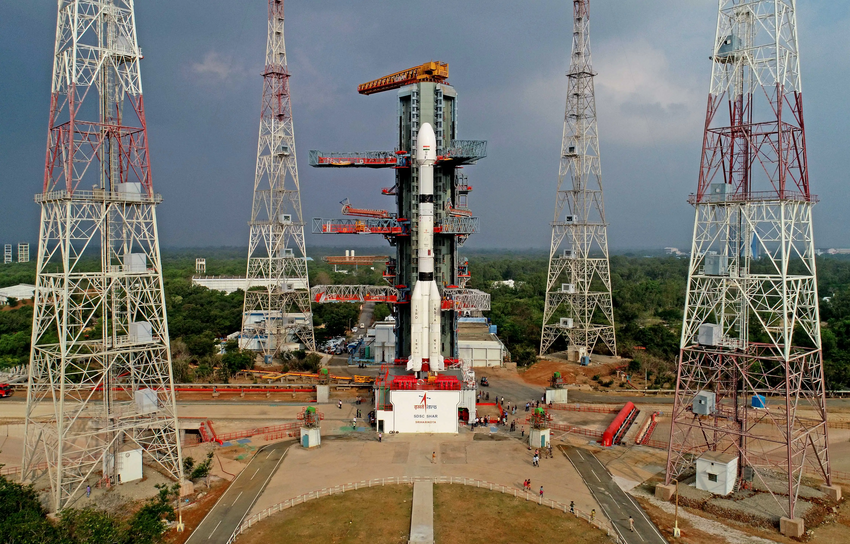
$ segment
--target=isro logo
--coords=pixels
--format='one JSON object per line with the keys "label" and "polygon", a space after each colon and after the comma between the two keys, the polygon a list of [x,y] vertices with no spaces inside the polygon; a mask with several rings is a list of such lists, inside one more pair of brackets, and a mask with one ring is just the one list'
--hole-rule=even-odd
{"label": "isro logo", "polygon": [[428,404],[427,393],[424,393],[419,403],[414,405],[414,410],[422,410],[426,412],[430,409],[434,410],[438,409],[436,404]]}

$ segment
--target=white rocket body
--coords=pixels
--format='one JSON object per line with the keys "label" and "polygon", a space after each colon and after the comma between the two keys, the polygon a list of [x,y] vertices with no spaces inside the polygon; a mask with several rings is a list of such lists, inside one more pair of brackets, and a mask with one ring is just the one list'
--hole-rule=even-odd
{"label": "white rocket body", "polygon": [[423,363],[427,362],[431,371],[444,371],[444,359],[441,352],[441,301],[434,274],[433,230],[434,222],[434,164],[436,160],[436,137],[430,124],[425,123],[420,128],[417,139],[416,161],[419,168],[419,193],[418,258],[419,276],[411,294],[411,353],[406,370],[421,371]]}

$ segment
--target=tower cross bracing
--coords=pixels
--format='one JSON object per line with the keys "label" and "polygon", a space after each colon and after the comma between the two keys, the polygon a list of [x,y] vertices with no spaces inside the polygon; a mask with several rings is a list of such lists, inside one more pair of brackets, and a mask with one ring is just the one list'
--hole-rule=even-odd
{"label": "tower cross bracing", "polygon": [[284,1],[269,0],[267,45],[252,211],[250,229],[247,276],[240,347],[260,351],[266,356],[275,356],[290,343],[300,341],[307,350],[315,350],[299,181],[297,166],[284,35]]}
{"label": "tower cross bracing", "polygon": [[604,209],[594,87],[590,42],[589,0],[574,0],[573,5],[574,23],[571,62],[568,78],[565,118],[550,251],[540,353],[546,353],[558,339],[564,337],[571,346],[585,347],[589,355],[600,340],[611,354],[617,355],[608,254],[607,231]]}
{"label": "tower cross bracing", "polygon": [[[712,71],[697,192],[688,201],[696,208],[666,475],[667,484],[692,468],[695,459],[707,451],[727,453],[738,459],[737,487],[768,489],[787,518],[794,518],[802,474],[809,471],[831,483],[812,214],[817,198],[810,193],[805,138],[795,0],[719,0],[716,34],[712,54]],[[695,398],[711,397],[711,408],[696,403]]]}
{"label": "tower cross bracing", "polygon": [[117,482],[124,453],[135,449],[177,481],[183,477],[155,208],[162,198],[152,188],[140,70],[141,51],[138,45],[133,0],[59,0],[45,172],[42,190],[36,197],[41,213],[22,469],[23,481],[49,480],[50,508],[59,512],[90,484]]}

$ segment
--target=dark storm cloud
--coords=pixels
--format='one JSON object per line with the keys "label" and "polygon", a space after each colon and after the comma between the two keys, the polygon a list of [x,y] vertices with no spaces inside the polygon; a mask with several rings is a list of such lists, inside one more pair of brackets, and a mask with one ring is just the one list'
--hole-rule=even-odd
{"label": "dark storm cloud", "polygon": [[[308,149],[357,150],[391,149],[395,138],[395,94],[357,95],[356,84],[432,59],[450,62],[451,82],[459,92],[460,137],[489,140],[487,159],[466,170],[475,189],[469,202],[482,220],[483,232],[469,239],[472,247],[547,247],[556,184],[571,33],[571,1],[435,1],[427,3],[375,1],[288,1],[286,33],[304,216],[337,217],[342,197],[367,208],[392,206],[379,190],[392,184],[391,172],[318,171],[305,166]],[[155,187],[166,198],[158,213],[163,246],[246,245],[253,178],[266,32],[266,3],[262,0],[141,0],[136,7]],[[592,4],[592,35],[606,204],[611,248],[688,245],[693,213],[684,201],[695,185],[717,3],[711,0],[595,0]],[[0,157],[4,205],[0,214],[0,242],[37,241],[38,209],[31,199],[42,183],[56,2],[44,0],[3,3],[0,7]],[[850,227],[844,222],[848,103],[844,96],[850,68],[847,3],[824,0],[798,3],[812,189],[823,198],[815,213],[818,246],[849,246]],[[308,244],[347,244],[351,239],[308,237]]]}

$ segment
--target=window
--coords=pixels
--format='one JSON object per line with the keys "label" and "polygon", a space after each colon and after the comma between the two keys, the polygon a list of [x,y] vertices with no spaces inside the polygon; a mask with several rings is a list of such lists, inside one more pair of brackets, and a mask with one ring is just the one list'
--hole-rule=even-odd
{"label": "window", "polygon": [[714,474],[708,473],[708,480],[711,482],[717,482],[718,480],[718,478],[716,474]]}

